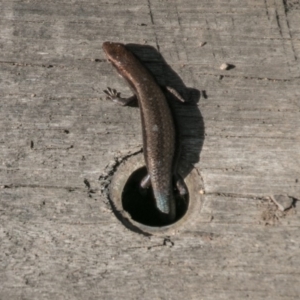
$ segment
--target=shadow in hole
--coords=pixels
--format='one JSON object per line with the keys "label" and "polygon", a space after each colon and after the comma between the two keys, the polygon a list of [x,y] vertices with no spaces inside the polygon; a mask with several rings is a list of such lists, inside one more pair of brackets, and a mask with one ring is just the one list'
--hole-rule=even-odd
{"label": "shadow in hole", "polygon": [[[200,100],[201,95],[200,91],[196,89],[186,87],[181,79],[175,72],[166,62],[158,51],[154,47],[146,45],[128,44],[125,46],[139,58],[139,59],[152,74],[160,86],[168,86],[176,90],[186,101],[185,103],[178,102],[171,93],[166,93],[172,112],[173,112],[177,135],[177,147],[181,149],[178,164],[180,171],[184,178],[189,174],[192,169],[194,164],[198,162],[203,145],[205,128],[202,116],[197,104]],[[146,225],[156,226],[169,225],[167,224],[162,224],[156,216],[155,211],[155,205],[153,200],[149,202],[149,192],[146,196],[141,195],[142,200],[135,200],[139,198],[136,192],[141,179],[146,170],[133,172],[137,174],[131,176],[127,183],[130,186],[125,188],[123,195],[123,206],[125,210],[129,212],[133,219]],[[188,197],[186,197],[185,207],[182,206],[175,220],[177,220],[185,213],[188,203]],[[144,202],[146,207],[139,209],[141,205],[137,205],[138,201]],[[204,90],[202,95],[206,100],[207,96]],[[127,199],[135,199],[130,201]]]}
{"label": "shadow in hole", "polygon": [[[154,199],[153,192],[151,188],[145,189],[142,192],[140,186],[141,178],[145,177],[147,173],[146,167],[142,167],[133,172],[127,181],[127,182],[122,193],[122,203],[124,210],[130,213],[132,219],[136,221],[145,225],[155,227],[165,225],[169,225],[170,223],[166,224],[162,222],[161,216],[159,212],[156,208],[154,203]],[[176,207],[176,219],[173,221],[175,222],[183,217],[187,210],[189,198],[187,194],[185,197],[179,196],[176,192],[174,196]]]}

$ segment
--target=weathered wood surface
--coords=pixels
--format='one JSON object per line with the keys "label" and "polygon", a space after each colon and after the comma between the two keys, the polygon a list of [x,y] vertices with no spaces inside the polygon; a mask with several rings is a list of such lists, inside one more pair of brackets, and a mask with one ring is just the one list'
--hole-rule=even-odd
{"label": "weathered wood surface", "polygon": [[[300,299],[300,233],[299,202],[286,212],[279,212],[274,203],[266,199],[273,194],[285,194],[300,199],[300,6],[299,1],[263,0],[231,1],[214,0],[198,1],[74,1],[2,0],[0,26],[0,72],[1,180],[0,216],[0,299],[275,299]],[[140,114],[135,108],[122,108],[104,100],[102,90],[110,85],[127,94],[129,90],[104,59],[100,45],[107,40],[156,46],[166,61],[188,87],[206,91],[207,98],[201,97],[198,105],[205,125],[205,138],[197,167],[204,181],[205,199],[199,218],[177,235],[170,238],[140,235],[128,230],[116,219],[104,195],[100,191],[99,178],[110,162],[141,149]],[[222,72],[219,67],[223,62],[235,65],[234,69]],[[86,187],[85,179],[90,183],[93,193]]]}

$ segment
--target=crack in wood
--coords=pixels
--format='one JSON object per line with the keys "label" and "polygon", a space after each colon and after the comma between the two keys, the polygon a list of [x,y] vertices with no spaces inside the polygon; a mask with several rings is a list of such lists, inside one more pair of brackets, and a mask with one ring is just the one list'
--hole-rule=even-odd
{"label": "crack in wood", "polygon": [[249,80],[262,80],[276,82],[292,82],[297,79],[300,79],[300,77],[295,77],[291,79],[280,79],[264,77],[245,76],[237,75],[219,74],[208,73],[199,73],[196,75],[201,76],[211,76],[218,77],[222,76],[222,78],[239,78]]}

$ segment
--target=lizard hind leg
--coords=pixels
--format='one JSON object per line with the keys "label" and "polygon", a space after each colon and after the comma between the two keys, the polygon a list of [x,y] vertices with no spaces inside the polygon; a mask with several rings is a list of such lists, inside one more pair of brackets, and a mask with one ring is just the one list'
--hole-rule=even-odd
{"label": "lizard hind leg", "polygon": [[184,216],[187,211],[189,204],[189,200],[188,189],[184,181],[180,175],[174,175],[174,186],[175,202],[176,206],[177,218],[179,219]]}
{"label": "lizard hind leg", "polygon": [[142,180],[140,183],[139,187],[139,191],[142,196],[146,196],[148,192],[148,188],[150,187],[151,183],[151,179],[149,174],[147,174]]}
{"label": "lizard hind leg", "polygon": [[184,196],[188,194],[188,191],[185,183],[181,176],[177,174],[175,174],[174,177],[175,177],[175,181],[176,187],[180,196]]}
{"label": "lizard hind leg", "polygon": [[140,184],[141,187],[145,189],[150,187],[151,183],[151,178],[149,174],[147,174],[142,180]]}

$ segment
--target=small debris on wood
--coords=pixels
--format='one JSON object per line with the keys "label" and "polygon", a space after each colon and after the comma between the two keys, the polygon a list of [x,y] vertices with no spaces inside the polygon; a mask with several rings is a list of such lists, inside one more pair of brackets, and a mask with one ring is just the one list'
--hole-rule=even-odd
{"label": "small debris on wood", "polygon": [[231,64],[223,63],[220,67],[221,70],[230,70],[236,67],[234,66],[236,65]]}
{"label": "small debris on wood", "polygon": [[223,63],[220,67],[221,70],[228,70],[229,68],[229,64],[225,63]]}
{"label": "small debris on wood", "polygon": [[204,99],[205,99],[209,98],[207,96],[206,90],[202,90],[201,93]]}
{"label": "small debris on wood", "polygon": [[91,188],[89,181],[85,178],[84,181],[85,186],[89,189]]}
{"label": "small debris on wood", "polygon": [[200,42],[200,47],[202,47],[206,45],[208,43],[206,42],[202,42],[201,44]]}
{"label": "small debris on wood", "polygon": [[168,237],[164,239],[163,244],[164,246],[173,247],[174,246],[174,242]]}
{"label": "small debris on wood", "polygon": [[279,210],[284,211],[290,208],[293,204],[294,200],[293,198],[286,195],[272,195],[271,198],[277,206],[278,206]]}

